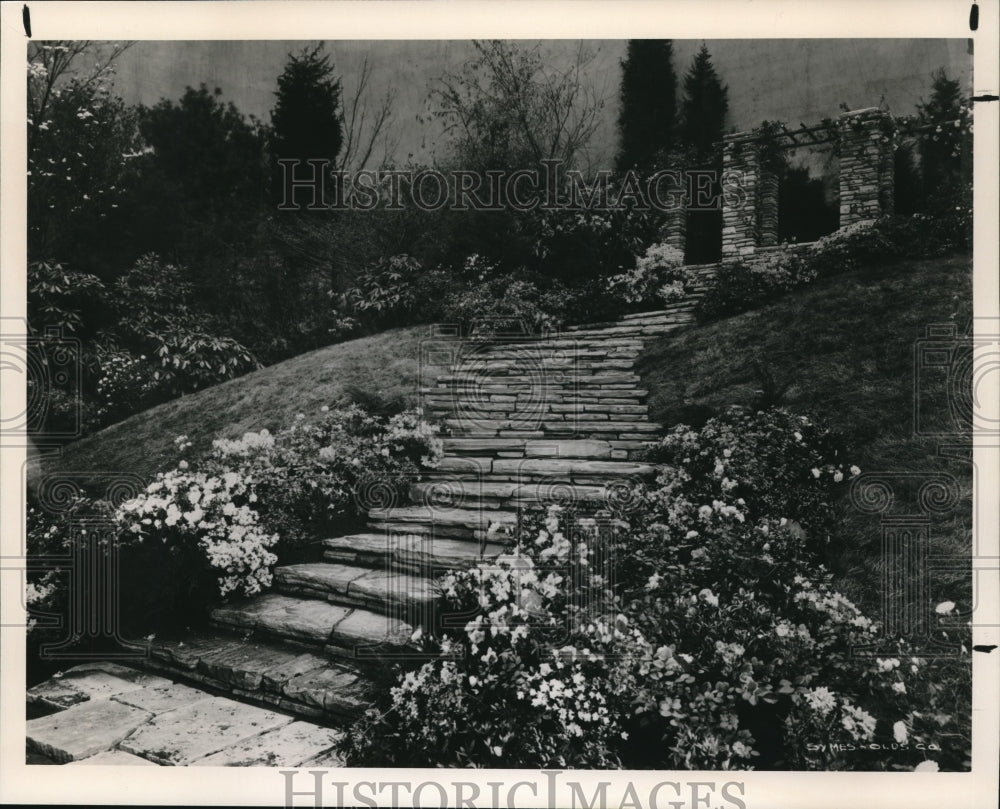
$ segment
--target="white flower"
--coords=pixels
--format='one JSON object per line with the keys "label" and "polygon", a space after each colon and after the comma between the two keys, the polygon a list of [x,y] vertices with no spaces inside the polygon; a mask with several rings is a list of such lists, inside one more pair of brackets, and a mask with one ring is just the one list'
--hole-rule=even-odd
{"label": "white flower", "polygon": [[946,615],[952,612],[955,608],[955,603],[951,601],[945,601],[938,604],[935,608],[935,613],[942,615]]}
{"label": "white flower", "polygon": [[839,483],[843,481],[844,477],[843,473],[838,470],[833,475],[834,482]]}
{"label": "white flower", "polygon": [[816,468],[812,468],[811,472],[814,477],[818,479],[821,475],[820,469]]}
{"label": "white flower", "polygon": [[896,742],[902,744],[906,742],[908,738],[908,734],[906,726],[904,722],[900,720],[893,724],[893,736]]}
{"label": "white flower", "polygon": [[707,603],[716,608],[719,604],[719,598],[710,589],[706,588],[700,591],[698,595]]}
{"label": "white flower", "polygon": [[861,469],[855,465],[850,466],[850,471],[853,478],[861,474]]}
{"label": "white flower", "polygon": [[902,694],[906,694],[906,687],[904,683],[900,681],[892,683],[892,690],[896,693]]}
{"label": "white flower", "polygon": [[938,772],[940,768],[936,762],[931,760],[926,760],[918,764],[914,769],[915,772]]}

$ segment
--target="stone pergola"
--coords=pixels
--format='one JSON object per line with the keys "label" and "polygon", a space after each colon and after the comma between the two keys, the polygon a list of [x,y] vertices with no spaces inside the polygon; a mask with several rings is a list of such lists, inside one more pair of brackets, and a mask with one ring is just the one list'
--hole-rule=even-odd
{"label": "stone pergola", "polygon": [[[881,217],[893,212],[894,174],[892,116],[880,108],[866,108],[842,113],[835,123],[790,130],[784,127],[774,134],[736,133],[725,136],[722,144],[723,176],[737,174],[743,193],[738,205],[723,196],[722,261],[731,261],[752,256],[762,248],[778,246],[778,175],[767,159],[768,150],[799,147],[835,142],[839,161],[839,183],[840,227]],[[683,250],[686,236],[686,210],[668,212],[660,233],[666,242]]]}

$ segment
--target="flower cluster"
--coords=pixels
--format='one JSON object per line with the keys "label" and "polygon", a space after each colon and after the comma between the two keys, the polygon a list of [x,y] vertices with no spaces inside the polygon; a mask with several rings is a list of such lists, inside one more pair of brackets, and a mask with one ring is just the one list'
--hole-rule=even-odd
{"label": "flower cluster", "polygon": [[144,542],[148,538],[169,545],[195,545],[209,566],[218,572],[217,578],[219,594],[224,597],[232,593],[252,595],[271,585],[273,565],[278,559],[269,549],[277,543],[278,535],[264,531],[254,504],[258,500],[253,481],[234,471],[216,475],[178,469],[159,474],[141,495],[122,504],[114,515],[124,541]]}
{"label": "flower cluster", "polygon": [[644,255],[637,257],[634,269],[609,277],[607,281],[610,293],[632,307],[643,307],[660,306],[682,300],[688,292],[691,281],[690,275],[684,268],[684,255],[682,251],[665,243],[660,243],[649,246]]}

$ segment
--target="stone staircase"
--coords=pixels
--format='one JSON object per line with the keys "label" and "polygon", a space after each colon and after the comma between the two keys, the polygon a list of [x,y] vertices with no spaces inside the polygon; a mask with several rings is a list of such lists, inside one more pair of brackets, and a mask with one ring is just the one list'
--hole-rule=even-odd
{"label": "stone staircase", "polygon": [[197,684],[213,691],[335,725],[359,713],[371,699],[377,672],[415,652],[411,640],[416,627],[431,624],[436,579],[448,571],[498,556],[524,510],[555,503],[600,511],[655,472],[637,457],[659,430],[647,417],[646,395],[633,368],[646,338],[667,334],[693,321],[691,301],[652,313],[629,315],[614,323],[590,325],[539,338],[501,336],[488,343],[464,341],[448,373],[420,391],[425,413],[447,425],[442,463],[409,490],[409,502],[385,502],[369,510],[367,532],[323,539],[323,561],[277,567],[272,592],[213,610],[210,631],[149,641],[146,668]]}

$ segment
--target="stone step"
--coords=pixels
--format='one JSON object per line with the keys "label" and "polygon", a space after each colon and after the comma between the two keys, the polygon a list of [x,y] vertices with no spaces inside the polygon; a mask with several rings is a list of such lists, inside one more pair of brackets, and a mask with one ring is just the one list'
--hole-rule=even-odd
{"label": "stone step", "polygon": [[446,388],[458,391],[488,389],[492,386],[505,387],[518,384],[531,386],[535,388],[570,389],[593,386],[599,386],[603,388],[615,388],[637,386],[640,381],[640,376],[630,373],[602,370],[591,374],[583,374],[554,371],[550,373],[526,374],[498,374],[494,376],[475,374],[448,373],[437,378],[437,389]]}
{"label": "stone step", "polygon": [[406,652],[413,627],[398,619],[357,607],[352,607],[309,598],[298,598],[278,593],[267,593],[245,601],[215,608],[210,615],[213,626],[236,632],[252,633],[301,643],[307,647],[321,649],[331,655],[352,659],[363,658],[376,659]]}
{"label": "stone step", "polygon": [[[182,637],[155,639],[146,642],[147,658],[141,662],[143,668],[231,695],[241,700],[275,708],[299,716],[329,721],[353,718],[361,714],[374,698],[374,688],[364,668],[343,659],[335,659],[319,650],[308,650],[273,639],[244,639],[232,633],[216,630],[187,630]],[[172,694],[163,694],[160,701],[144,703],[143,707],[152,710],[173,705]]]}
{"label": "stone step", "polygon": [[528,373],[563,372],[572,371],[580,375],[596,374],[608,369],[629,369],[634,366],[639,352],[621,356],[581,357],[570,353],[561,357],[535,357],[528,355],[519,357],[499,358],[467,363],[459,363],[451,367],[450,375],[454,376],[465,375],[476,378],[511,375],[515,373]]}
{"label": "stone step", "polygon": [[308,598],[324,599],[335,604],[361,608],[387,615],[419,615],[428,610],[435,597],[431,581],[424,577],[382,568],[370,568],[341,563],[321,562],[296,564],[277,567],[274,572],[275,590],[281,593]]}
{"label": "stone step", "polygon": [[368,526],[372,531],[403,533],[423,536],[428,535],[435,538],[444,537],[501,543],[505,541],[505,537],[513,533],[518,523],[517,511],[493,508],[432,508],[421,505],[410,506],[370,510]]}
{"label": "stone step", "polygon": [[[624,385],[561,387],[550,385],[535,385],[527,381],[522,383],[478,384],[466,390],[446,385],[436,388],[423,388],[420,392],[422,397],[436,398],[442,403],[453,403],[457,407],[473,409],[478,401],[500,402],[509,401],[529,402],[537,402],[544,396],[544,401],[559,403],[594,402],[624,399],[629,401],[646,398],[649,391],[632,384]],[[474,397],[473,403],[468,402],[469,393]]]}
{"label": "stone step", "polygon": [[614,459],[624,457],[614,454],[618,452],[638,452],[655,442],[649,438],[637,440],[625,440],[606,437],[602,439],[514,438],[471,438],[455,436],[443,438],[445,457],[438,469],[448,469],[449,458],[455,458],[455,468],[464,468],[457,464],[470,456],[481,458],[488,455],[500,457],[500,453],[509,458],[519,457],[553,458]]}
{"label": "stone step", "polygon": [[[528,483],[482,480],[465,480],[429,481],[412,484],[410,488],[410,499],[433,508],[436,502],[442,507],[460,506],[493,509],[526,507],[550,504],[563,505],[605,503],[609,496],[608,485],[578,484],[562,480],[549,479]],[[520,464],[529,462],[516,460],[510,462],[515,468]]]}
{"label": "stone step", "polygon": [[655,434],[661,427],[647,421],[629,421],[607,420],[584,421],[572,417],[568,420],[555,418],[552,413],[533,424],[522,421],[493,419],[480,417],[454,418],[444,420],[445,425],[459,435],[474,437],[522,437],[514,435],[506,436],[509,432],[541,433],[541,436],[525,435],[526,438],[543,437],[548,434],[580,438],[589,437],[592,433],[643,434]]}
{"label": "stone step", "polygon": [[[592,482],[609,483],[621,478],[640,478],[651,477],[657,473],[657,467],[641,462],[613,459],[609,460],[576,459],[569,457],[535,458],[445,458],[436,469],[426,474],[423,481],[415,485],[423,496],[437,496],[438,500],[449,497],[449,484],[453,481],[479,481],[483,483],[502,483],[510,485],[550,482],[554,479],[581,483]],[[427,492],[437,486],[437,492]]]}
{"label": "stone step", "polygon": [[500,543],[486,542],[480,543],[459,539],[413,534],[383,532],[351,535],[323,540],[324,558],[331,562],[360,565],[386,570],[395,569],[426,576],[427,571],[443,572],[450,570],[470,567],[482,560],[494,558],[503,552],[504,546]]}

